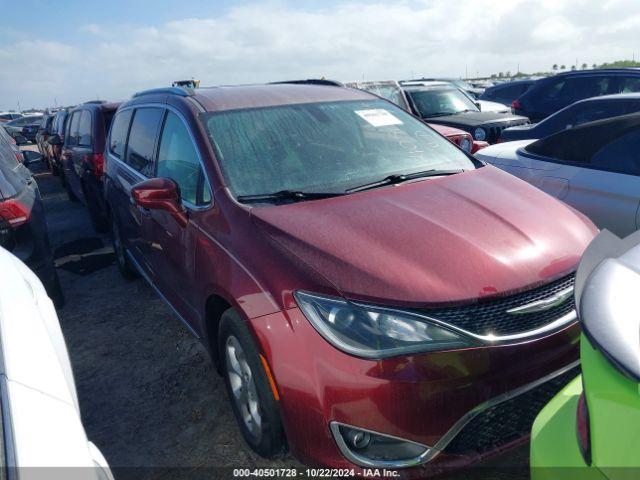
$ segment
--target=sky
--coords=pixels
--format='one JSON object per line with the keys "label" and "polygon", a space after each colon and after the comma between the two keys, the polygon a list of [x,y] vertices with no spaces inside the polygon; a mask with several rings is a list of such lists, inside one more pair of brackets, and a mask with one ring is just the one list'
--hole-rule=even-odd
{"label": "sky", "polygon": [[202,85],[253,83],[288,79],[325,77],[344,81],[397,79],[424,76],[472,76],[511,71],[550,71],[552,64],[579,65],[640,57],[640,1],[634,0],[329,0],[265,1],[193,0],[183,1],[149,0],[0,0],[0,110],[74,104],[91,99],[123,100],[142,89],[170,85],[174,79],[200,78]]}

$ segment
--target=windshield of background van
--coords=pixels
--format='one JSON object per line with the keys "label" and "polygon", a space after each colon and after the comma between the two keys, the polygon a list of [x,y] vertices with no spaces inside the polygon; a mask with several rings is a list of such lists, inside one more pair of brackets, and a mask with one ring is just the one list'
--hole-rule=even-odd
{"label": "windshield of background van", "polygon": [[473,162],[448,141],[402,110],[382,100],[301,104],[210,113],[204,116],[204,122],[214,146],[228,185],[236,196],[291,190],[310,192],[343,192],[349,188],[380,179],[392,174],[417,172],[426,170],[475,169]]}
{"label": "windshield of background van", "polygon": [[479,111],[475,103],[459,90],[451,88],[438,90],[434,89],[412,91],[408,92],[413,102],[421,117],[430,117],[434,116],[454,114],[466,111]]}

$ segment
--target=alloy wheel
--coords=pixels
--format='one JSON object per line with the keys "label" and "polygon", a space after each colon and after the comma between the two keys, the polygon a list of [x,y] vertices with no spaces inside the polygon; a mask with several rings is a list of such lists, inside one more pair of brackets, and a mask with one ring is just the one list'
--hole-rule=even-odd
{"label": "alloy wheel", "polygon": [[226,354],[226,369],[234,401],[247,429],[254,438],[260,438],[262,425],[262,420],[260,404],[252,370],[247,361],[245,353],[240,343],[235,336],[231,335],[226,340],[225,356]]}

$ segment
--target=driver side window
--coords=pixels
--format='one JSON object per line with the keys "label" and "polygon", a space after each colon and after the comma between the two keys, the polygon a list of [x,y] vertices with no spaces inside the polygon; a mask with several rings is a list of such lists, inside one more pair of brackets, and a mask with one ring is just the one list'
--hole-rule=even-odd
{"label": "driver side window", "polygon": [[174,112],[168,111],[166,115],[161,137],[157,161],[157,169],[156,176],[169,178],[175,181],[180,188],[182,199],[194,205],[201,205],[210,203],[211,199],[206,180],[199,161],[198,153],[185,124]]}

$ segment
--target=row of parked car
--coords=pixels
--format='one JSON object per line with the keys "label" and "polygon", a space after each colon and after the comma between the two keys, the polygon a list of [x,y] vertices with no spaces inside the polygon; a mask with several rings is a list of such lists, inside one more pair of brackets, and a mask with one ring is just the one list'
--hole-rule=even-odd
{"label": "row of parked car", "polygon": [[98,448],[88,440],[82,424],[78,400],[71,365],[54,306],[61,309],[64,301],[49,242],[44,207],[38,186],[32,174],[25,166],[38,161],[41,155],[29,150],[22,152],[4,128],[0,127],[0,272],[0,378],[2,427],[0,431],[0,474],[1,478],[50,477],[56,474],[50,469],[76,467],[73,475],[87,479],[108,480],[113,478],[108,465]]}
{"label": "row of parked car", "polygon": [[[566,446],[584,452],[570,460],[599,476],[602,466],[633,456],[633,443],[619,445],[614,458],[598,446],[615,435],[633,437],[637,423],[618,423],[615,430],[599,429],[598,439],[587,434],[590,418],[585,406],[616,400],[594,382],[591,394],[582,393],[579,381],[564,387],[579,374],[579,344],[595,363],[620,372],[637,388],[637,344],[620,349],[622,327],[611,327],[611,335],[601,336],[607,323],[630,322],[632,317],[598,316],[581,341],[574,297],[583,291],[585,277],[575,273],[581,257],[602,224],[611,214],[600,217],[567,194],[562,203],[554,193],[581,189],[555,172],[580,157],[587,168],[602,149],[612,148],[620,164],[633,165],[639,150],[628,150],[627,136],[639,131],[640,114],[632,114],[564,129],[522,148],[531,160],[549,163],[529,167],[497,160],[510,143],[497,143],[508,125],[530,120],[507,113],[488,114],[457,86],[443,81],[421,80],[346,85],[322,79],[259,85],[198,88],[171,87],[142,91],[123,103],[89,102],[54,116],[41,154],[64,182],[70,199],[85,202],[97,231],[111,232],[118,267],[126,279],[142,275],[206,347],[224,379],[238,424],[247,443],[262,456],[277,457],[288,449],[305,463],[348,469],[371,467],[401,468],[414,477],[468,464],[526,441],[539,410],[561,391],[553,409],[580,415]],[[534,438],[535,466],[564,465],[549,435]],[[533,433],[553,430],[560,417],[546,410]],[[444,139],[430,124],[463,129]],[[630,246],[626,243],[607,253],[615,257]],[[598,207],[604,213],[619,206],[606,202]],[[610,172],[604,159],[594,170]],[[561,151],[574,157],[548,156]],[[555,185],[564,178],[565,190]]]}

